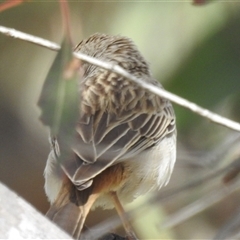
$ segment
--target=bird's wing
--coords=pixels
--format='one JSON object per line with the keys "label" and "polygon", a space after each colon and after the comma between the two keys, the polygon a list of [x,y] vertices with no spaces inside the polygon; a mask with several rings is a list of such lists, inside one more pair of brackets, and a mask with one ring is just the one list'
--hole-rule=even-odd
{"label": "bird's wing", "polygon": [[[75,153],[73,157],[68,159],[62,163],[62,167],[68,176],[79,189],[84,189],[90,186],[92,182],[91,179],[100,173],[108,167],[117,163],[133,157],[145,150],[150,148],[157,144],[164,137],[175,132],[175,116],[170,102],[152,94],[135,87],[126,88],[121,88],[121,92],[115,89],[113,101],[104,102],[104,108],[98,105],[104,101],[98,98],[96,89],[92,89],[90,96],[83,98],[81,117],[76,129],[76,140],[72,147],[73,152]],[[105,72],[105,76],[101,79],[107,79]],[[91,83],[93,87],[97,83]],[[89,106],[95,106],[89,110]],[[111,94],[108,98],[111,98]]]}

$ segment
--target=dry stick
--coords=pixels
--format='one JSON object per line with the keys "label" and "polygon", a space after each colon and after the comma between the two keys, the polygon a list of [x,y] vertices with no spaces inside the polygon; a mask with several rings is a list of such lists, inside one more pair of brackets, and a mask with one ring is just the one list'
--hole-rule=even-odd
{"label": "dry stick", "polygon": [[[74,52],[75,57],[89,63],[116,73],[136,83],[143,88],[161,97],[163,97],[171,101],[200,115],[201,116],[206,118],[213,122],[221,125],[236,131],[240,131],[240,124],[227,118],[221,116],[199,106],[185,99],[167,91],[159,88],[140,79],[132,75],[119,66],[111,63],[102,61],[92,57],[79,53]],[[60,46],[54,43],[41,38],[2,26],[0,26],[0,32],[8,36],[30,42],[55,51],[60,49]]]}
{"label": "dry stick", "polygon": [[18,39],[35,44],[46,48],[52,50],[56,51],[60,50],[60,46],[59,45],[55,43],[38,37],[25,33],[22,32],[11,28],[3,27],[5,26],[0,26],[0,32],[7,36]]}
{"label": "dry stick", "polygon": [[213,240],[217,240],[222,239],[220,240],[236,239],[240,239],[240,232],[239,228],[240,224],[240,208],[239,208],[235,210],[235,213],[231,214],[231,216],[227,221],[227,222],[222,225],[224,226],[221,226],[217,233],[214,237]]}
{"label": "dry stick", "polygon": [[70,21],[69,6],[67,1],[65,0],[59,0],[59,4],[61,9],[62,20],[64,33],[65,37],[67,37],[68,40],[71,45],[73,43],[71,35]]}
{"label": "dry stick", "polygon": [[[221,175],[235,168],[240,168],[240,159],[236,158],[233,162],[224,167],[204,176],[201,177],[197,179],[193,179],[192,181],[188,182],[185,184],[175,187],[172,188],[168,190],[162,191],[161,195],[156,195],[148,199],[148,204],[151,205],[153,204],[166,202],[166,201],[180,193],[183,193],[184,191],[192,189],[207,182],[212,180]],[[140,216],[146,208],[145,203],[141,203],[141,204],[129,211],[128,210],[129,216]],[[229,182],[228,188],[230,186],[231,186]]]}
{"label": "dry stick", "polygon": [[197,214],[201,212],[225,198],[231,194],[235,192],[240,188],[239,184],[240,182],[238,181],[227,187],[226,186],[222,186],[219,188],[214,190],[206,195],[184,207],[166,218],[160,227],[163,228],[171,228],[176,226],[187,220]]}
{"label": "dry stick", "polygon": [[64,240],[65,239],[71,240],[71,237],[66,233],[49,220],[47,219],[37,210],[29,203],[25,200],[16,194],[16,193],[0,182],[0,223],[0,239],[60,239]]}
{"label": "dry stick", "polygon": [[0,12],[2,12],[13,7],[15,7],[19,5],[25,1],[23,0],[9,0],[7,1],[6,1],[2,3],[0,3]]}

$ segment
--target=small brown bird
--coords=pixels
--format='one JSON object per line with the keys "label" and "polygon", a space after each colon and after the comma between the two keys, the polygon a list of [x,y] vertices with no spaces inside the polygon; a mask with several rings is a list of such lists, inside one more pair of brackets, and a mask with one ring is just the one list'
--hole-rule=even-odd
{"label": "small brown bird", "polygon": [[[174,111],[170,102],[144,89],[127,79],[117,74],[85,62],[82,66],[84,74],[79,83],[79,91],[81,99],[80,118],[76,127],[76,140],[72,147],[72,156],[62,162],[60,168],[56,156],[61,153],[57,138],[51,138],[52,147],[45,170],[45,190],[51,204],[47,216],[76,239],[79,239],[84,223],[89,211],[93,207],[100,206],[106,209],[115,207],[122,220],[128,235],[135,237],[124,213],[121,203],[127,203],[141,195],[153,190],[157,190],[168,183],[173,169],[176,157],[176,131]],[[98,59],[118,65],[131,74],[158,87],[163,88],[151,75],[148,65],[131,40],[125,37],[117,36],[111,36],[96,33],[80,43],[75,50]]]}

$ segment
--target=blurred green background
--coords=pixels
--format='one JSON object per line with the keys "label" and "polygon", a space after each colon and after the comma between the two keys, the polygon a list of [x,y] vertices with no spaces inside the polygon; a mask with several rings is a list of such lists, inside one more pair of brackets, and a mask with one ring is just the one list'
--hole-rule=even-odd
{"label": "blurred green background", "polygon": [[[109,34],[119,34],[132,38],[142,53],[150,64],[154,77],[160,81],[166,89],[200,105],[239,122],[240,119],[240,3],[234,2],[216,2],[200,7],[193,6],[190,2],[168,2],[154,1],[150,2],[134,1],[76,1],[70,2],[71,16],[71,23],[74,42],[76,44],[82,39],[96,32],[103,32]],[[40,94],[43,83],[56,53],[38,46],[25,42],[0,35],[0,171],[0,180],[22,196],[43,213],[48,209],[48,205],[43,188],[44,183],[43,174],[45,164],[49,150],[48,141],[48,129],[42,126],[38,119],[40,112],[36,104]],[[178,135],[178,159],[169,188],[189,182],[205,173],[208,173],[232,160],[234,156],[239,155],[239,138],[230,145],[224,144],[237,135],[221,126],[217,126],[181,107],[174,105],[177,117]],[[166,203],[150,205],[146,200],[146,209],[136,222],[137,233],[144,239],[205,239],[213,237],[219,229],[235,210],[238,205],[240,194],[236,192],[207,210],[174,228],[166,230],[160,229],[160,223],[167,215],[188,204],[221,185],[221,176],[213,183],[208,183],[179,197],[175,197]],[[60,44],[62,33],[62,23],[59,6],[56,1],[47,2],[31,1],[0,13],[0,25],[12,28],[56,42]],[[89,219],[89,225],[99,222],[103,215],[96,211]],[[115,213],[105,211],[106,217]]]}

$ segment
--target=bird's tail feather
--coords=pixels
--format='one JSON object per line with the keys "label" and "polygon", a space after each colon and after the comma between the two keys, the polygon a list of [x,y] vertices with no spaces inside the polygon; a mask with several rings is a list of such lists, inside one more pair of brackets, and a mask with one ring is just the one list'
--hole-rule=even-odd
{"label": "bird's tail feather", "polygon": [[52,204],[46,215],[49,219],[55,223],[62,229],[75,239],[79,239],[83,228],[86,217],[91,207],[97,198],[97,194],[92,194],[91,188],[86,190],[80,191],[74,186],[70,180],[66,180],[63,184],[56,201]]}

